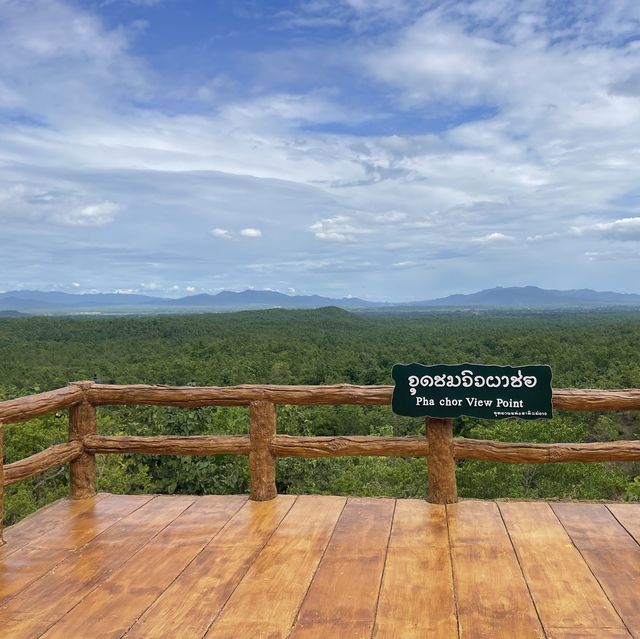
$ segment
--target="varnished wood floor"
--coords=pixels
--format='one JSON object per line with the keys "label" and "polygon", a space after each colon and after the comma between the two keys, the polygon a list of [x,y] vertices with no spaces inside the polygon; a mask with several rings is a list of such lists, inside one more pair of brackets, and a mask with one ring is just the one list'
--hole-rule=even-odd
{"label": "varnished wood floor", "polygon": [[126,638],[241,638],[278,637],[335,639],[367,637],[410,638],[418,637],[593,638],[640,637],[640,504],[529,503],[466,501],[446,508],[415,500],[367,499],[313,496],[281,496],[272,502],[254,503],[241,496],[99,496],[94,499],[54,504],[4,532],[7,544],[0,549],[0,637]]}

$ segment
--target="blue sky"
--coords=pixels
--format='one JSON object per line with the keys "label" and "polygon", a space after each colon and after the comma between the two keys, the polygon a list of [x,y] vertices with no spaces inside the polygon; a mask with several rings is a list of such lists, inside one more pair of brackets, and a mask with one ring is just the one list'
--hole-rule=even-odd
{"label": "blue sky", "polygon": [[288,2],[189,0],[0,0],[0,268],[0,290],[31,288],[74,291],[131,291],[170,296],[251,288],[402,301],[493,287],[532,284],[550,288],[591,288],[640,293],[640,4],[634,0],[481,0],[475,1],[347,0]]}

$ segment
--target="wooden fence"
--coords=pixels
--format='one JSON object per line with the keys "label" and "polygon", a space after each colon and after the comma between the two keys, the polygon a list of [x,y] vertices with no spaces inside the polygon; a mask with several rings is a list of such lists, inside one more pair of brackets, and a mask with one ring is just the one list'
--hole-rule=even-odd
{"label": "wooden fence", "polygon": [[[106,385],[89,382],[75,382],[57,390],[0,402],[0,461],[2,457],[3,424],[21,422],[52,412],[69,409],[69,440],[28,457],[0,467],[0,544],[2,539],[2,501],[4,485],[10,485],[66,463],[70,464],[70,496],[75,499],[90,497],[96,493],[95,455],[133,453],[175,455],[243,454],[249,456],[250,498],[256,500],[267,500],[276,497],[275,462],[277,457],[397,456],[428,457],[428,500],[434,503],[451,503],[457,500],[455,459],[469,459],[515,463],[640,461],[640,441],[618,441],[602,443],[512,443],[453,437],[451,420],[426,418],[426,437],[338,436],[308,437],[277,435],[275,407],[279,404],[304,405],[387,405],[391,403],[392,387],[347,385],[307,386],[248,385],[228,387],[174,387],[151,385]],[[191,408],[209,406],[248,406],[250,410],[249,435],[227,436],[102,436],[97,433],[96,407],[106,405],[155,405]],[[553,389],[553,405],[556,410],[579,411],[624,411],[640,409],[640,389],[602,390]]]}

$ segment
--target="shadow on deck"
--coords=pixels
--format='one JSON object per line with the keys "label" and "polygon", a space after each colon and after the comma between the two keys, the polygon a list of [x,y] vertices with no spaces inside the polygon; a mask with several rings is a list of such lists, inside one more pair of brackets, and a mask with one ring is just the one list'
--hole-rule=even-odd
{"label": "shadow on deck", "polygon": [[56,637],[198,638],[202,637],[255,638],[458,637],[559,638],[588,637],[640,637],[640,504],[608,504],[464,501],[447,507],[416,500],[369,499],[315,496],[280,496],[268,502],[250,502],[243,496],[118,496],[102,494],[86,500],[57,502],[5,531],[6,545],[0,548],[0,633],[3,638]]}

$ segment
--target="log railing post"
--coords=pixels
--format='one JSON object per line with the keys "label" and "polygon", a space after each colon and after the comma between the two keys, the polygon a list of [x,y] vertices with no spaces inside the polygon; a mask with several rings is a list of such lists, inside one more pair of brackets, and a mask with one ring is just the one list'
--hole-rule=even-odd
{"label": "log railing post", "polygon": [[[70,463],[70,495],[72,499],[82,499],[94,496],[96,492],[96,479],[95,454],[83,450],[82,454],[75,460]],[[97,429],[96,407],[85,398],[82,402],[70,408],[69,415],[69,441],[77,440],[81,441],[86,435],[96,435]],[[90,389],[92,382],[74,382],[74,385],[80,386],[85,393]]]}
{"label": "log railing post", "polygon": [[428,459],[428,501],[437,504],[457,503],[457,487],[455,473],[455,462],[453,452],[453,427],[451,419],[439,419],[426,417],[426,434],[429,446]]}
{"label": "log railing post", "polygon": [[3,532],[4,510],[4,471],[3,467],[4,459],[4,453],[3,440],[4,430],[3,425],[0,421],[0,546],[4,545]]}
{"label": "log railing post", "polygon": [[265,501],[275,498],[277,493],[275,482],[275,460],[270,450],[270,444],[276,433],[276,415],[275,404],[269,401],[251,401],[250,406],[250,425],[249,429],[250,439],[249,466],[250,492],[250,499],[257,501]]}

